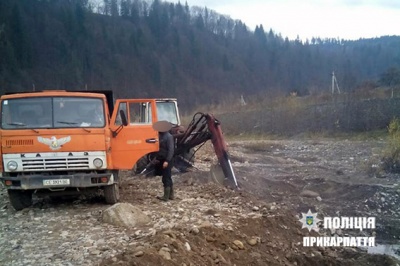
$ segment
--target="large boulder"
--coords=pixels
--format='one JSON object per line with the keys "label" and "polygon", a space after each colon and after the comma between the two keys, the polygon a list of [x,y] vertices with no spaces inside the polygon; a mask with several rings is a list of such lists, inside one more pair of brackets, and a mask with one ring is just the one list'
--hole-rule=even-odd
{"label": "large boulder", "polygon": [[104,211],[102,217],[104,222],[114,225],[124,227],[133,227],[147,224],[152,220],[139,209],[140,208],[135,207],[128,203],[117,203],[110,207]]}

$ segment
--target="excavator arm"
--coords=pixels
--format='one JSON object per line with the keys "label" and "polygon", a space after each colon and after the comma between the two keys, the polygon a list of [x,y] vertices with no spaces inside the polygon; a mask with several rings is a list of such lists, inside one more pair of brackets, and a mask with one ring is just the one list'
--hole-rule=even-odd
{"label": "excavator arm", "polygon": [[176,133],[172,132],[174,137],[176,138],[176,144],[175,157],[177,161],[185,159],[183,155],[188,154],[190,150],[196,147],[200,147],[209,140],[211,140],[216,155],[218,159],[219,165],[222,169],[224,177],[225,177],[224,184],[237,188],[238,186],[227,148],[222,131],[220,122],[211,114],[199,113],[194,114],[192,121],[183,133]]}
{"label": "excavator arm", "polygon": [[[238,184],[233,170],[225,140],[221,128],[220,122],[211,114],[208,114],[199,112],[194,115],[192,120],[185,131],[179,126],[173,127],[170,131],[176,141],[176,146],[174,154],[175,167],[182,171],[188,167],[192,166],[192,158],[195,152],[199,149],[209,140],[211,140],[216,155],[218,159],[218,165],[210,167],[211,173],[214,180],[224,185],[235,188],[238,188]],[[148,164],[139,173],[144,175],[154,171],[154,166],[157,162],[154,155],[153,158],[148,158]]]}

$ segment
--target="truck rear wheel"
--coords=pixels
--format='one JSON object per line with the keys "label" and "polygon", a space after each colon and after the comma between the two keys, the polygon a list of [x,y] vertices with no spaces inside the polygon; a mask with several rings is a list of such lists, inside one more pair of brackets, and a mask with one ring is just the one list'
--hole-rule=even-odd
{"label": "truck rear wheel", "polygon": [[138,174],[142,172],[146,167],[149,162],[149,161],[147,154],[146,156],[141,157],[136,163],[133,168],[133,170],[132,168],[134,174]]}
{"label": "truck rear wheel", "polygon": [[104,195],[106,203],[110,204],[114,204],[118,202],[120,197],[119,192],[119,188],[118,184],[113,184],[104,187]]}
{"label": "truck rear wheel", "polygon": [[28,207],[32,205],[32,191],[28,190],[15,190],[9,189],[8,192],[10,202],[14,209],[18,211]]}

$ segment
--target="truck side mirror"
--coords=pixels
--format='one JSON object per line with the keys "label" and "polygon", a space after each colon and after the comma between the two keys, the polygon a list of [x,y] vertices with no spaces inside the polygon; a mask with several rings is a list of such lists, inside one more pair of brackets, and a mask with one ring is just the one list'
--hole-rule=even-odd
{"label": "truck side mirror", "polygon": [[128,124],[128,122],[124,111],[122,110],[120,110],[120,115],[122,122],[123,126],[127,126]]}
{"label": "truck side mirror", "polygon": [[122,110],[119,111],[119,112],[122,124],[114,131],[112,131],[112,136],[115,137],[117,136],[119,132],[123,129],[123,127],[128,125],[128,123],[125,112]]}

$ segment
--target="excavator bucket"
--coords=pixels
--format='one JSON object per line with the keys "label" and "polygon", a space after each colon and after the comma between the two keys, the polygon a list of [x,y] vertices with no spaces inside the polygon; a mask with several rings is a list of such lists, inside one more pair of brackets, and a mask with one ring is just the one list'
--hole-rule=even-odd
{"label": "excavator bucket", "polygon": [[206,114],[208,126],[211,134],[211,139],[220,167],[221,167],[225,177],[227,179],[225,183],[227,185],[233,186],[237,188],[238,186],[236,178],[233,170],[225,140],[224,139],[220,124],[220,123],[212,114]]}

